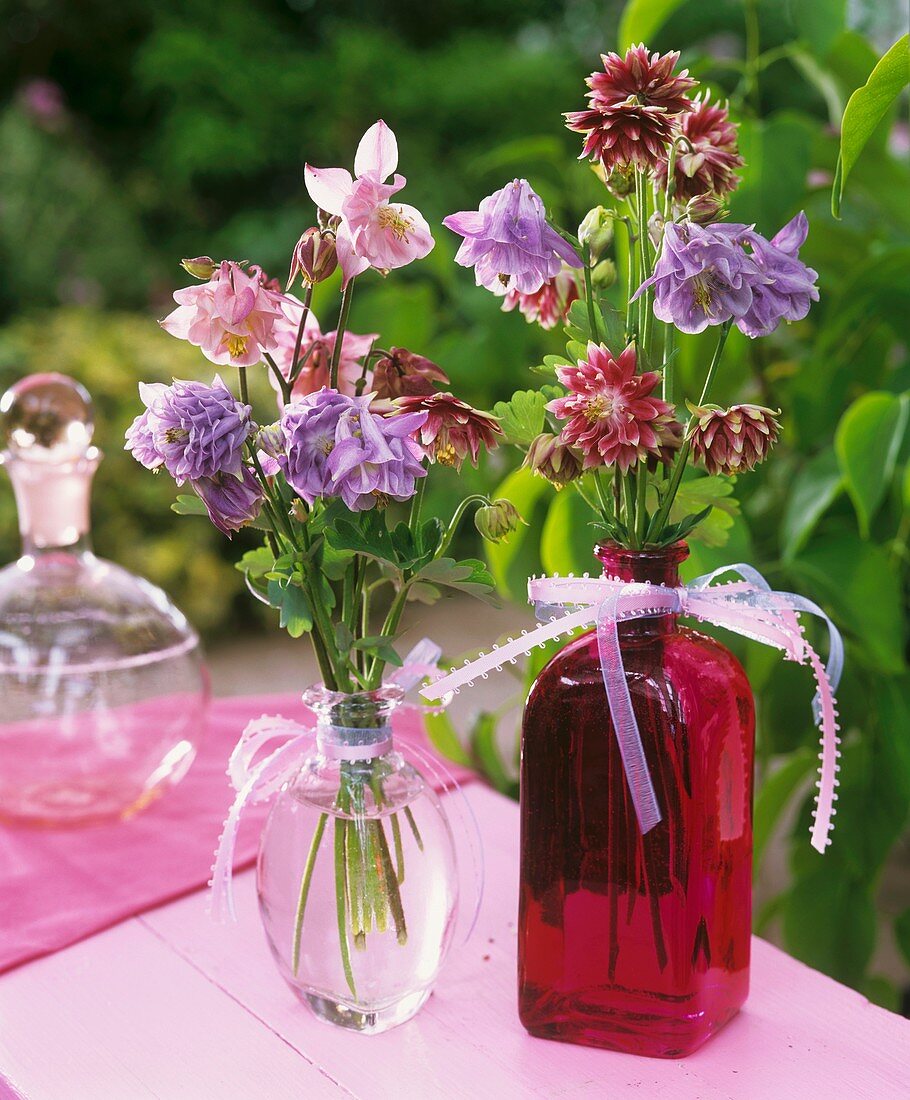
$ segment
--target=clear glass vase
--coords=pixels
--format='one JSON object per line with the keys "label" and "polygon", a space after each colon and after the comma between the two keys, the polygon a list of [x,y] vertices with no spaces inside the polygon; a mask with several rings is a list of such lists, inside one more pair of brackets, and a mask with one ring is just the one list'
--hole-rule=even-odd
{"label": "clear glass vase", "polygon": [[[575,638],[544,667],[530,692],[523,723],[521,778],[521,883],[519,929],[519,1013],[526,1029],[535,1035],[651,1056],[676,1057],[690,1053],[738,1012],[748,993],[751,923],[752,801],[754,707],[749,683],[737,659],[718,641],[678,624],[676,615],[663,614],[619,624],[619,636],[626,678],[662,820],[644,836],[638,826],[606,698],[595,632]],[[681,544],[663,550],[636,552],[609,545],[597,549],[606,576],[675,587],[687,548]]]}
{"label": "clear glass vase", "polygon": [[370,693],[343,694],[314,687],[303,698],[317,716],[316,745],[294,779],[278,794],[262,835],[258,864],[259,905],[269,943],[280,972],[295,994],[324,1022],[365,1033],[379,1033],[410,1019],[427,1000],[452,940],[458,891],[453,835],[441,801],[424,777],[393,748],[390,716],[404,695],[400,688],[389,686]]}
{"label": "clear glass vase", "polygon": [[22,556],[0,572],[0,818],[36,825],[82,825],[124,816],[141,809],[188,771],[204,728],[208,687],[197,636],[162,590],[91,552],[89,509],[91,482],[101,454],[91,443],[92,415],[88,394],[71,379],[55,374],[38,374],[17,383],[0,402],[6,446],[0,459],[12,482],[18,506]]}

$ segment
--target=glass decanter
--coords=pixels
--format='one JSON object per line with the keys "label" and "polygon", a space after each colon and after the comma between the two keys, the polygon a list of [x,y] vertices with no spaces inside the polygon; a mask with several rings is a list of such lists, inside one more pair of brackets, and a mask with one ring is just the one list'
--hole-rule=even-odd
{"label": "glass decanter", "polygon": [[79,825],[125,816],[139,810],[183,776],[192,762],[204,725],[209,688],[196,634],[161,590],[91,552],[89,511],[91,480],[102,455],[92,444],[93,424],[91,400],[83,387],[61,374],[30,375],[8,390],[0,403],[5,448],[0,460],[10,477],[17,501],[22,547],[20,558],[0,571],[0,696],[4,702],[0,729],[0,818],[39,825]]}
{"label": "glass decanter", "polygon": [[[523,1025],[534,1035],[651,1056],[676,1057],[691,1053],[735,1014],[748,993],[751,922],[752,797],[754,709],[750,687],[740,664],[723,645],[664,614],[620,624],[619,633],[626,678],[663,820],[643,837],[638,827],[607,703],[595,631],[579,636],[553,657],[531,688],[523,723],[521,771],[521,882],[519,932],[519,1010]],[[630,581],[678,586],[678,565],[689,553],[684,544],[656,551],[635,552],[610,545],[596,548],[606,576]]]}
{"label": "glass decanter", "polygon": [[262,835],[258,864],[259,906],[270,946],[282,976],[296,995],[324,1022],[365,1033],[379,1033],[410,1019],[428,998],[450,945],[455,924],[458,884],[453,836],[442,802],[423,776],[393,748],[390,716],[404,695],[399,687],[387,686],[369,693],[344,694],[313,687],[303,698],[317,716],[316,744],[294,779],[278,794]]}

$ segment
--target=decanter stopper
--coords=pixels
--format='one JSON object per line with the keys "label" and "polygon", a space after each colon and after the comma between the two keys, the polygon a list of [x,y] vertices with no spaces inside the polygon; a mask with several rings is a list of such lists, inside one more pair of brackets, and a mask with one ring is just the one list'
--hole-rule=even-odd
{"label": "decanter stopper", "polygon": [[25,553],[56,548],[87,548],[87,538],[90,527],[89,510],[91,480],[101,456],[91,442],[94,428],[92,402],[86,390],[73,379],[58,373],[37,373],[18,381],[0,398],[0,435],[5,449],[0,456],[13,484],[19,515],[19,525]]}

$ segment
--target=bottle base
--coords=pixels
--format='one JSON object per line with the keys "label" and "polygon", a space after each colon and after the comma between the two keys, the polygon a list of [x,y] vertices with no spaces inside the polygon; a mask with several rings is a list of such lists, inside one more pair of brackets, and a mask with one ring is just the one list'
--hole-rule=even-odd
{"label": "bottle base", "polygon": [[429,997],[431,989],[424,989],[408,995],[389,1005],[373,1008],[352,1004],[333,998],[292,987],[296,995],[320,1021],[329,1025],[364,1034],[380,1034],[408,1021],[417,1013]]}
{"label": "bottle base", "polygon": [[738,1013],[740,1006],[736,1005],[721,1015],[708,1019],[701,1013],[673,1018],[655,1014],[598,1013],[597,1017],[570,1009],[558,1013],[548,1012],[545,1017],[539,1013],[520,1012],[523,1027],[534,1037],[605,1049],[647,1057],[677,1059],[691,1055],[727,1024]]}

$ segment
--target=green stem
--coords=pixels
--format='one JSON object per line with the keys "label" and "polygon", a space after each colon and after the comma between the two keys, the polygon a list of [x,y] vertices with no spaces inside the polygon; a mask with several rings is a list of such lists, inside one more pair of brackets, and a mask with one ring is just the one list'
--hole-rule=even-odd
{"label": "green stem", "polygon": [[268,352],[264,352],[264,357],[279,386],[283,403],[288,404],[290,400],[291,392],[291,385],[282,373],[274,359]]}
{"label": "green stem", "polygon": [[355,279],[351,279],[343,292],[339,317],[330,369],[330,388],[338,389],[338,372],[343,340],[343,335],[347,325]]}
{"label": "green stem", "polygon": [[407,943],[407,929],[400,892],[387,841],[381,821],[371,821],[371,825],[375,832],[389,907],[396,929],[396,936],[399,944],[403,946]]}
{"label": "green stem", "polygon": [[419,851],[424,851],[424,845],[417,825],[410,807],[405,807],[404,813],[410,827]]}
{"label": "green stem", "polygon": [[618,470],[616,476],[621,476],[622,478],[625,501],[625,517],[632,548],[636,548],[635,501],[631,475],[628,471],[624,474],[620,475]]}
{"label": "green stem", "polygon": [[307,901],[319,848],[323,837],[328,818],[328,813],[321,813],[311,843],[302,877],[295,919],[292,955],[292,972],[296,977],[299,967],[302,929]]}
{"label": "green stem", "polygon": [[637,529],[637,538],[640,546],[644,544],[646,535],[647,519],[646,499],[648,478],[647,467],[644,462],[638,461],[636,469],[637,493],[636,513]]}
{"label": "green stem", "polygon": [[241,402],[246,405],[250,405],[246,371],[246,367],[238,367],[238,374]]}
{"label": "green stem", "polygon": [[[639,244],[641,271],[641,283],[650,277],[650,245],[648,233],[648,223],[646,185],[643,173],[636,172],[636,200],[639,229]],[[640,318],[640,349],[648,359],[649,349],[652,313],[651,308],[651,292],[648,288],[639,299],[641,307]]]}
{"label": "green stem", "polygon": [[588,321],[592,340],[596,343],[600,343],[600,335],[596,317],[591,274],[590,255],[590,249],[586,247],[583,253],[583,274]]}
{"label": "green stem", "polygon": [[473,503],[490,504],[490,498],[482,494],[471,494],[459,503],[447,528],[441,543],[434,556],[438,558],[444,555],[456,533],[459,524],[469,506]]}
{"label": "green stem", "polygon": [[303,304],[301,318],[297,332],[289,380],[291,386],[299,373],[299,356],[305,329],[305,325],[309,314],[314,290],[313,286],[311,283],[306,290]]}
{"label": "green stem", "polygon": [[335,830],[334,845],[335,867],[336,909],[342,965],[347,983],[353,997],[357,996],[351,961],[347,932],[347,908],[345,854],[345,838],[347,819],[339,817],[335,819]]}
{"label": "green stem", "polygon": [[[698,418],[693,414],[687,423],[684,442],[675,460],[668,485],[660,506],[654,517],[648,532],[649,537],[659,537],[666,525],[670,510],[681,482],[686,463],[691,449],[690,433]],[[722,325],[698,404],[703,405],[708,397],[730,329],[730,321]]]}

